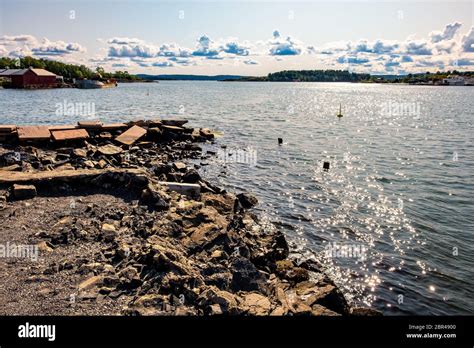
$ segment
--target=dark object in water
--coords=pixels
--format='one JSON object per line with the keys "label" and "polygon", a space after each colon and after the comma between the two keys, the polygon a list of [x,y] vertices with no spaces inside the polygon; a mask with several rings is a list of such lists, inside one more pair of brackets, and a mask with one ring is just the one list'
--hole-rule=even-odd
{"label": "dark object in water", "polygon": [[283,144],[283,139],[282,138],[278,138],[278,144],[281,145]]}
{"label": "dark object in water", "polygon": [[330,162],[324,162],[323,164],[323,168],[326,172],[327,171],[330,169]]}

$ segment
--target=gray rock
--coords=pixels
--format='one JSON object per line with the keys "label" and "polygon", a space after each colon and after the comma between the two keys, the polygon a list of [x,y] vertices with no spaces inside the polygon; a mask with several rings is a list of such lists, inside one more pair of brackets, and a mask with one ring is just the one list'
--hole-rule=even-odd
{"label": "gray rock", "polygon": [[249,209],[258,204],[258,199],[253,195],[249,193],[241,193],[237,195],[237,197],[240,203],[244,209]]}

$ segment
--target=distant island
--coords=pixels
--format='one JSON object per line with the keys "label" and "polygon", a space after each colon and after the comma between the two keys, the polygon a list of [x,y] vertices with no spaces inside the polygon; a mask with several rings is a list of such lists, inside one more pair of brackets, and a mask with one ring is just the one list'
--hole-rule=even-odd
{"label": "distant island", "polygon": [[247,77],[233,78],[222,80],[228,82],[321,82],[348,82],[371,83],[399,83],[425,85],[474,85],[474,72],[465,72],[453,71],[430,73],[431,72],[402,75],[374,75],[362,73],[356,73],[345,70],[289,70],[269,74],[262,77]]}
{"label": "distant island", "polygon": [[201,81],[219,81],[234,80],[238,80],[247,77],[238,75],[216,75],[212,76],[208,75],[197,75],[175,74],[164,74],[158,75],[140,74],[135,75],[144,80],[178,80]]}
{"label": "distant island", "polygon": [[266,76],[214,75],[216,76],[203,75],[191,75],[179,74],[159,75],[137,74],[140,79],[152,81],[157,80],[177,80],[200,81],[243,82],[341,82],[364,83],[399,83],[417,85],[474,85],[474,72],[465,72],[453,71],[430,73],[430,72],[401,75],[373,75],[365,73],[357,73],[344,70],[286,70],[278,72],[271,73]]}

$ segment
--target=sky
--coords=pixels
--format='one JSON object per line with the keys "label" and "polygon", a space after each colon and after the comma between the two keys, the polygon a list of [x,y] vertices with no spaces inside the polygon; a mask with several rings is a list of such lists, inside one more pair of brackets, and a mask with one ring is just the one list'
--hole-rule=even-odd
{"label": "sky", "polygon": [[107,71],[126,70],[132,73],[163,74],[197,74],[206,75],[229,74],[259,76],[282,70],[327,69],[340,69],[363,73],[392,74],[445,70],[474,70],[474,0],[442,0],[331,1],[319,0],[293,1],[244,1],[234,0],[212,1],[94,0],[0,0],[0,55],[18,58],[29,56],[87,65],[92,68],[102,65]]}

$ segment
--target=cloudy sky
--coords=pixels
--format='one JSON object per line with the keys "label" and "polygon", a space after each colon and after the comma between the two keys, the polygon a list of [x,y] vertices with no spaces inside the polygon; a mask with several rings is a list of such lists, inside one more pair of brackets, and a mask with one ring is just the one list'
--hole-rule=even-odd
{"label": "cloudy sky", "polygon": [[91,67],[102,66],[107,70],[127,70],[134,73],[167,74],[220,74],[265,75],[270,72],[294,69],[348,69],[352,71],[390,74],[454,69],[474,70],[474,2],[470,0],[396,1],[320,1],[306,1],[171,1],[133,0],[102,1],[76,0],[0,0],[0,56],[21,57],[26,55],[83,64]]}

